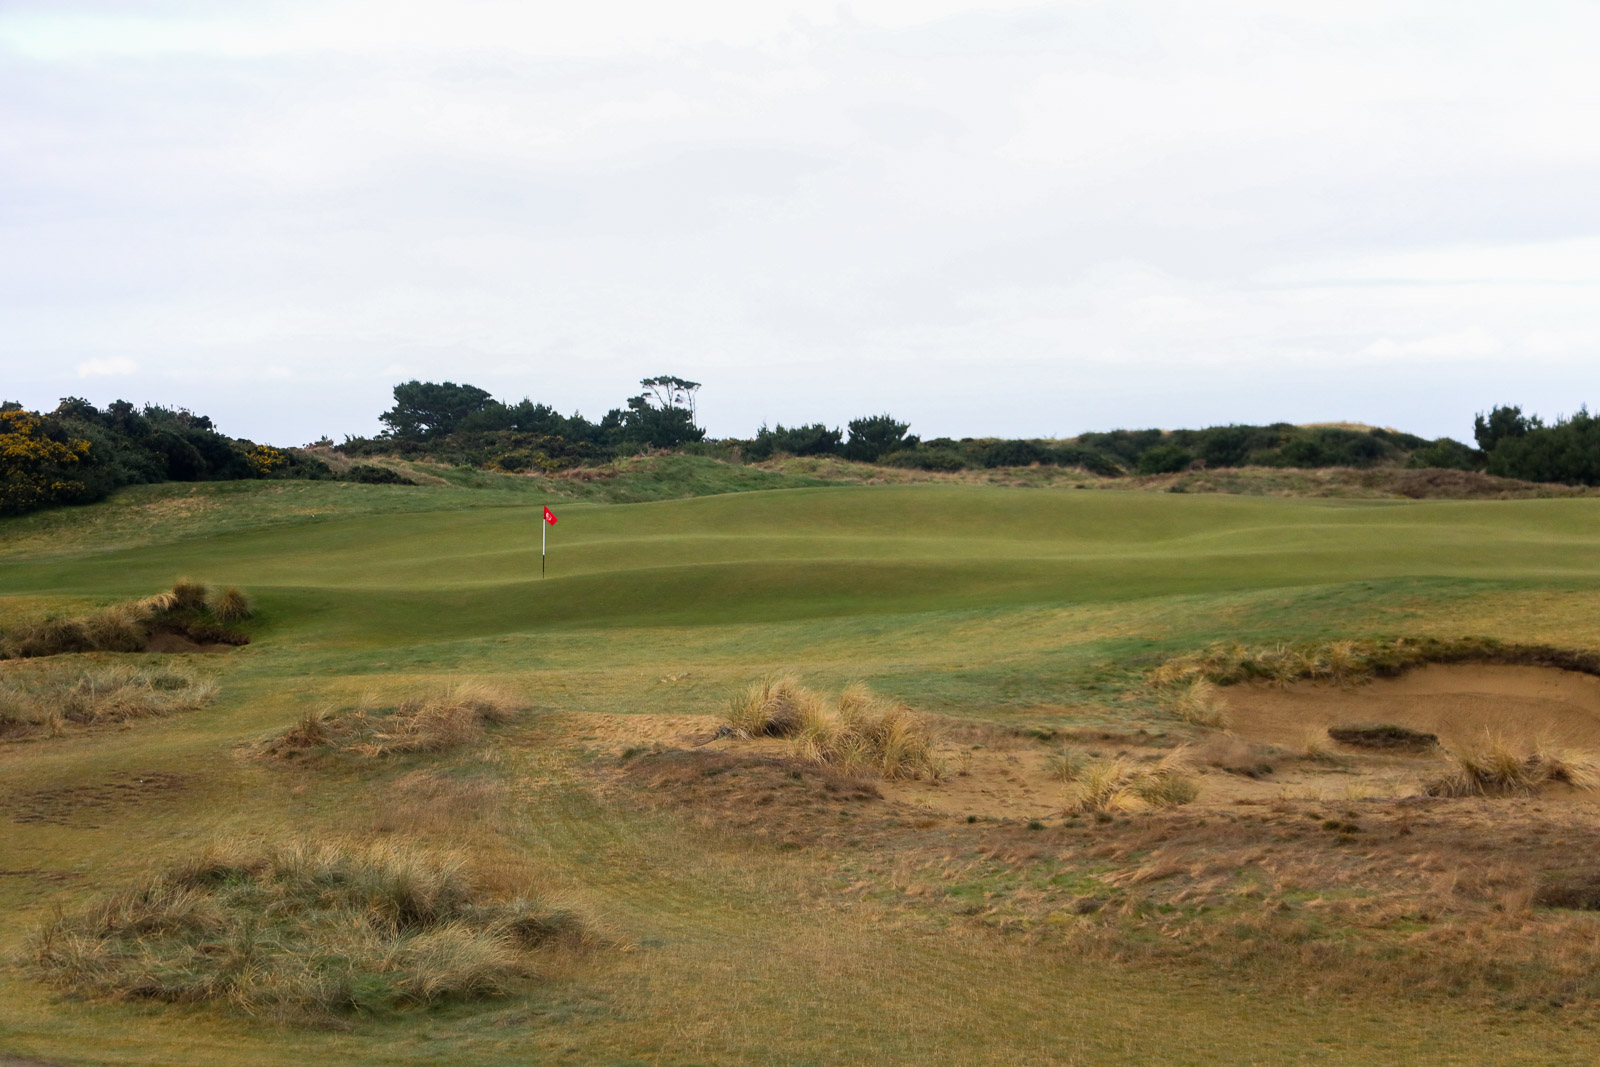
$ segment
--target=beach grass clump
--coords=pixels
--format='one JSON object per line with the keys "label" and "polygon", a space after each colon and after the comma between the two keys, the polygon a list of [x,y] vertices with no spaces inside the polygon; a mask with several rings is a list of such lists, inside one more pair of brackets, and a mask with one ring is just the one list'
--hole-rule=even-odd
{"label": "beach grass clump", "polygon": [[271,758],[290,759],[316,751],[338,752],[364,758],[378,758],[408,753],[438,753],[481,741],[488,726],[507,723],[515,717],[519,704],[509,693],[484,683],[468,682],[405,699],[395,706],[384,708],[371,699],[352,711],[309,709],[292,727],[258,745],[258,753]]}
{"label": "beach grass clump", "polygon": [[903,702],[880,696],[858,682],[847,686],[833,702],[800,684],[792,675],[780,675],[758,682],[730,704],[726,731],[741,738],[777,737],[786,739],[794,756],[852,775],[873,775],[887,779],[940,778],[944,773],[943,762],[935,755],[936,741],[931,722]]}
{"label": "beach grass clump", "polygon": [[475,887],[460,858],[394,845],[298,842],[275,847],[223,842],[150,874],[130,888],[102,897],[81,911],[49,919],[30,939],[25,962],[36,977],[79,995],[117,1000],[226,1006],[244,1013],[302,1022],[508,994],[537,976],[537,952],[559,945],[583,946],[596,940],[590,925],[570,910],[533,895],[493,901]]}
{"label": "beach grass clump", "polygon": [[11,669],[0,677],[0,737],[16,738],[38,734],[58,735],[71,729],[168,715],[195,710],[213,702],[218,691],[215,683],[178,670],[117,665],[74,666],[67,668],[54,665]]}
{"label": "beach grass clump", "polygon": [[1450,749],[1447,753],[1449,768],[1444,774],[1424,783],[1425,795],[1444,797],[1507,797],[1532,795],[1549,783],[1560,782],[1586,791],[1600,788],[1600,758],[1588,753],[1541,744],[1530,749],[1518,746],[1506,738],[1486,733],[1477,743]]}
{"label": "beach grass clump", "polygon": [[1169,709],[1186,723],[1206,729],[1219,730],[1227,728],[1231,722],[1227,705],[1216,684],[1202,677],[1194,677],[1186,684],[1172,690],[1168,702]]}
{"label": "beach grass clump", "polygon": [[1199,793],[1198,783],[1191,771],[1189,750],[1180,746],[1152,765],[1126,757],[1116,757],[1089,761],[1077,777],[1071,806],[1081,812],[1107,812],[1147,808],[1162,808],[1185,805],[1194,801]]}

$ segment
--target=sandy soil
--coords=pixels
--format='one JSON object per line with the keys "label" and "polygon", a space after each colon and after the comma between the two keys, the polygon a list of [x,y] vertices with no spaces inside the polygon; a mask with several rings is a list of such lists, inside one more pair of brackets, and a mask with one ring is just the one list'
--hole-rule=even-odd
{"label": "sandy soil", "polygon": [[1414,670],[1400,677],[1347,688],[1302,682],[1283,688],[1237,686],[1221,690],[1233,721],[1232,732],[1249,741],[1293,748],[1303,746],[1307,732],[1323,732],[1331,725],[1359,723],[1389,723],[1435,733],[1445,746],[1470,744],[1481,739],[1486,731],[1518,743],[1550,742],[1600,750],[1600,678],[1550,668],[1501,666],[1435,666]]}
{"label": "sandy soil", "polygon": [[[1222,690],[1234,724],[1229,731],[1192,737],[1189,751],[1202,785],[1195,809],[1232,808],[1291,800],[1320,801],[1409,797],[1446,768],[1444,753],[1372,753],[1334,744],[1326,736],[1328,726],[1359,723],[1390,723],[1437,734],[1445,746],[1473,744],[1487,732],[1528,748],[1541,743],[1600,752],[1600,679],[1547,667],[1427,666],[1399,678],[1350,687],[1302,683],[1286,687],[1240,686]],[[939,750],[948,770],[944,779],[877,782],[885,800],[932,814],[1020,819],[1050,818],[1073,804],[1075,786],[1050,776],[1047,761],[1053,750],[1066,746],[1089,758],[1121,757],[1147,762],[1161,758],[1184,738],[1181,726],[1168,735],[1085,731],[1051,743],[951,722]],[[716,738],[720,716],[610,715],[582,721],[588,737],[614,752],[648,746],[781,757],[789,751],[782,740]],[[1552,785],[1549,798],[1600,804],[1600,797]],[[1319,741],[1324,759],[1306,750],[1310,740]]]}

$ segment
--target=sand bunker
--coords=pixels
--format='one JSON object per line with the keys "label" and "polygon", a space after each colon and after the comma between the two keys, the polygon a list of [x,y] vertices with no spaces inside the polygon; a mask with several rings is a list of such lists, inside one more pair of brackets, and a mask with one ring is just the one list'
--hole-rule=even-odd
{"label": "sand bunker", "polygon": [[1293,749],[1304,745],[1308,733],[1325,731],[1330,726],[1355,723],[1388,723],[1436,734],[1445,747],[1472,745],[1481,740],[1486,732],[1517,744],[1555,743],[1600,751],[1600,678],[1551,668],[1506,666],[1434,665],[1413,670],[1398,679],[1385,679],[1349,688],[1306,682],[1279,688],[1252,685],[1227,687],[1221,691],[1232,721],[1232,732],[1249,741]]}

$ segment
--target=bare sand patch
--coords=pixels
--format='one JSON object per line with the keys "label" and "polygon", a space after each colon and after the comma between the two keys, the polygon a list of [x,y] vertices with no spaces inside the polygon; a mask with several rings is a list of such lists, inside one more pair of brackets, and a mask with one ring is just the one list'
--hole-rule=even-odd
{"label": "bare sand patch", "polygon": [[1331,726],[1358,723],[1387,723],[1436,734],[1445,747],[1472,745],[1488,733],[1518,744],[1555,743],[1600,750],[1600,679],[1586,674],[1543,667],[1476,665],[1431,665],[1409,671],[1403,676],[1350,687],[1302,681],[1278,688],[1247,684],[1222,689],[1235,734],[1249,742],[1292,748],[1302,747],[1309,732],[1325,732]]}

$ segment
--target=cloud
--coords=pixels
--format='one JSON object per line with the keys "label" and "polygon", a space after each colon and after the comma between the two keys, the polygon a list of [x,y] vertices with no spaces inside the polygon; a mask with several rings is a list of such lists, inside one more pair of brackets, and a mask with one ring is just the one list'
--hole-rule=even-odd
{"label": "cloud", "polygon": [[81,379],[101,377],[123,377],[133,375],[139,371],[139,365],[128,357],[110,357],[87,360],[78,364],[76,368],[77,377]]}

